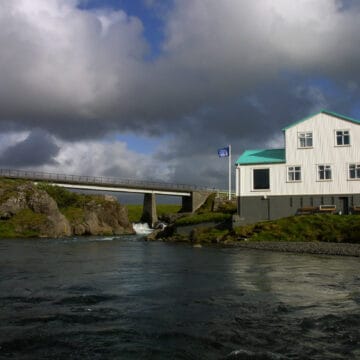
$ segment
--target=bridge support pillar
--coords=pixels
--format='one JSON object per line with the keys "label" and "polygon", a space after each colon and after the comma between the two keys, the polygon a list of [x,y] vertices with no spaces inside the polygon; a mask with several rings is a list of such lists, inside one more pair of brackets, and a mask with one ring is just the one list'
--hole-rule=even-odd
{"label": "bridge support pillar", "polygon": [[141,223],[142,222],[148,223],[149,227],[153,227],[156,222],[158,221],[156,207],[156,197],[154,193],[145,193],[144,196],[143,207],[143,211],[141,219]]}

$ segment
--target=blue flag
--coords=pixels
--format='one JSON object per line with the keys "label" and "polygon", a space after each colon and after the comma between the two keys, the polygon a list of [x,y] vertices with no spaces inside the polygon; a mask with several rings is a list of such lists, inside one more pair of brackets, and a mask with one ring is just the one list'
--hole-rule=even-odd
{"label": "blue flag", "polygon": [[229,157],[229,147],[225,147],[225,148],[218,149],[218,153],[219,157]]}

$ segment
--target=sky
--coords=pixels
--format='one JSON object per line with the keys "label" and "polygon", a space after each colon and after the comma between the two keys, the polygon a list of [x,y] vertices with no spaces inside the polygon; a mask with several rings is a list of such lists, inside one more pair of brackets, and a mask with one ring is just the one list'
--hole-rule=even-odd
{"label": "sky", "polygon": [[283,147],[282,127],[324,109],[360,119],[360,2],[355,0],[112,0],[0,0],[0,168],[12,168],[71,174],[118,177],[125,179],[151,180],[227,189],[228,160],[217,156],[217,149],[232,144],[232,162],[246,149]]}

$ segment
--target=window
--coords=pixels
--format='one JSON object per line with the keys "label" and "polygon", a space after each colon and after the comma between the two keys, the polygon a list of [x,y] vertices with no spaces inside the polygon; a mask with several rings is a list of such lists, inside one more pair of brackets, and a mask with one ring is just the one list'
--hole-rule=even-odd
{"label": "window", "polygon": [[312,132],[302,132],[298,133],[298,147],[301,148],[309,148],[313,147],[313,139]]}
{"label": "window", "polygon": [[299,166],[289,166],[288,169],[288,182],[292,182],[301,181],[301,167]]}
{"label": "window", "polygon": [[349,164],[349,179],[360,179],[360,164]]}
{"label": "window", "polygon": [[348,130],[340,130],[336,131],[336,145],[339,146],[346,146],[350,145],[350,134]]}
{"label": "window", "polygon": [[318,165],[318,180],[331,180],[332,178],[332,172],[331,165]]}
{"label": "window", "polygon": [[253,189],[256,190],[266,190],[270,189],[269,169],[254,169],[253,172]]}

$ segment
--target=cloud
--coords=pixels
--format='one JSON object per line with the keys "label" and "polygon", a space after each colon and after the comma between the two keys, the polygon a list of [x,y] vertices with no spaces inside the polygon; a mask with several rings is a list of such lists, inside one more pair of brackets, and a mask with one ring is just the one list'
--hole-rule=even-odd
{"label": "cloud", "polygon": [[[47,172],[69,174],[116,177],[124,179],[153,179],[157,181],[169,181],[171,177],[168,169],[158,164],[156,160],[151,157],[151,155],[140,154],[130,150],[124,142],[115,140],[105,141],[90,140],[74,142],[69,142],[57,139],[56,143],[60,150],[54,158],[55,162],[46,165],[39,168]],[[158,169],[154,174],[153,168]]]}
{"label": "cloud", "polygon": [[75,121],[93,120],[105,115],[109,103],[118,101],[128,89],[146,50],[146,43],[141,39],[142,25],[138,19],[129,17],[122,11],[89,12],[78,9],[75,1],[65,0],[14,0],[1,2],[0,21],[0,47],[7,50],[0,53],[0,96],[1,100],[0,115],[2,119],[15,120],[22,122],[38,123],[52,130],[53,120],[60,121],[64,119],[65,125]]}
{"label": "cloud", "polygon": [[[169,130],[169,118],[176,127],[175,119],[198,110],[209,103],[217,104],[226,99],[244,94],[261,83],[273,81],[281,71],[288,69],[295,71],[348,72],[350,62],[355,67],[360,51],[353,43],[360,27],[355,20],[359,12],[341,11],[338,1],[320,0],[316,2],[305,0],[297,2],[260,0],[256,2],[229,0],[223,2],[192,0],[176,1],[166,20],[164,52],[155,62],[144,61],[147,49],[141,21],[121,11],[80,10],[74,0],[15,0],[2,2],[0,22],[0,46],[7,49],[0,54],[1,105],[0,118],[40,124],[66,137],[63,128],[74,122],[82,123],[103,121],[104,132],[113,128],[161,132],[164,127]],[[59,130],[48,117],[64,123]],[[86,132],[74,126],[79,137]],[[99,132],[92,124],[88,131]],[[340,53],[349,55],[338,57]]]}
{"label": "cloud", "polygon": [[47,164],[55,164],[56,162],[54,159],[59,152],[59,148],[55,143],[53,138],[48,134],[41,130],[34,130],[24,139],[19,141],[14,144],[9,146],[3,150],[0,156],[0,166],[7,167],[22,167],[35,166]]}
{"label": "cloud", "polygon": [[[73,0],[5,0],[0,3],[0,47],[7,50],[0,52],[0,131],[15,131],[31,135],[14,145],[14,153],[6,152],[10,160],[14,155],[14,164],[35,165],[48,164],[42,168],[79,173],[77,169],[90,174],[109,174],[128,177],[160,177],[188,182],[221,183],[222,165],[213,158],[217,148],[232,143],[235,155],[245,148],[279,143],[278,134],[283,126],[323,107],[350,115],[349,111],[359,107],[360,84],[359,5],[352,0],[303,0],[299,1],[277,0],[240,1],[236,0],[174,0],[164,8],[158,0],[143,0],[149,8],[158,10],[164,24],[164,39],[156,58],[146,58],[150,50],[144,35],[144,25],[139,18],[128,16],[124,10],[88,9],[79,6],[84,2]],[[163,139],[159,152],[146,156],[131,151],[121,142],[106,142],[106,134],[130,133]],[[21,149],[40,140],[40,136],[32,132],[34,128],[44,131],[48,155],[36,160],[21,155]],[[321,81],[308,81],[313,78],[330,80],[325,84]]]}

